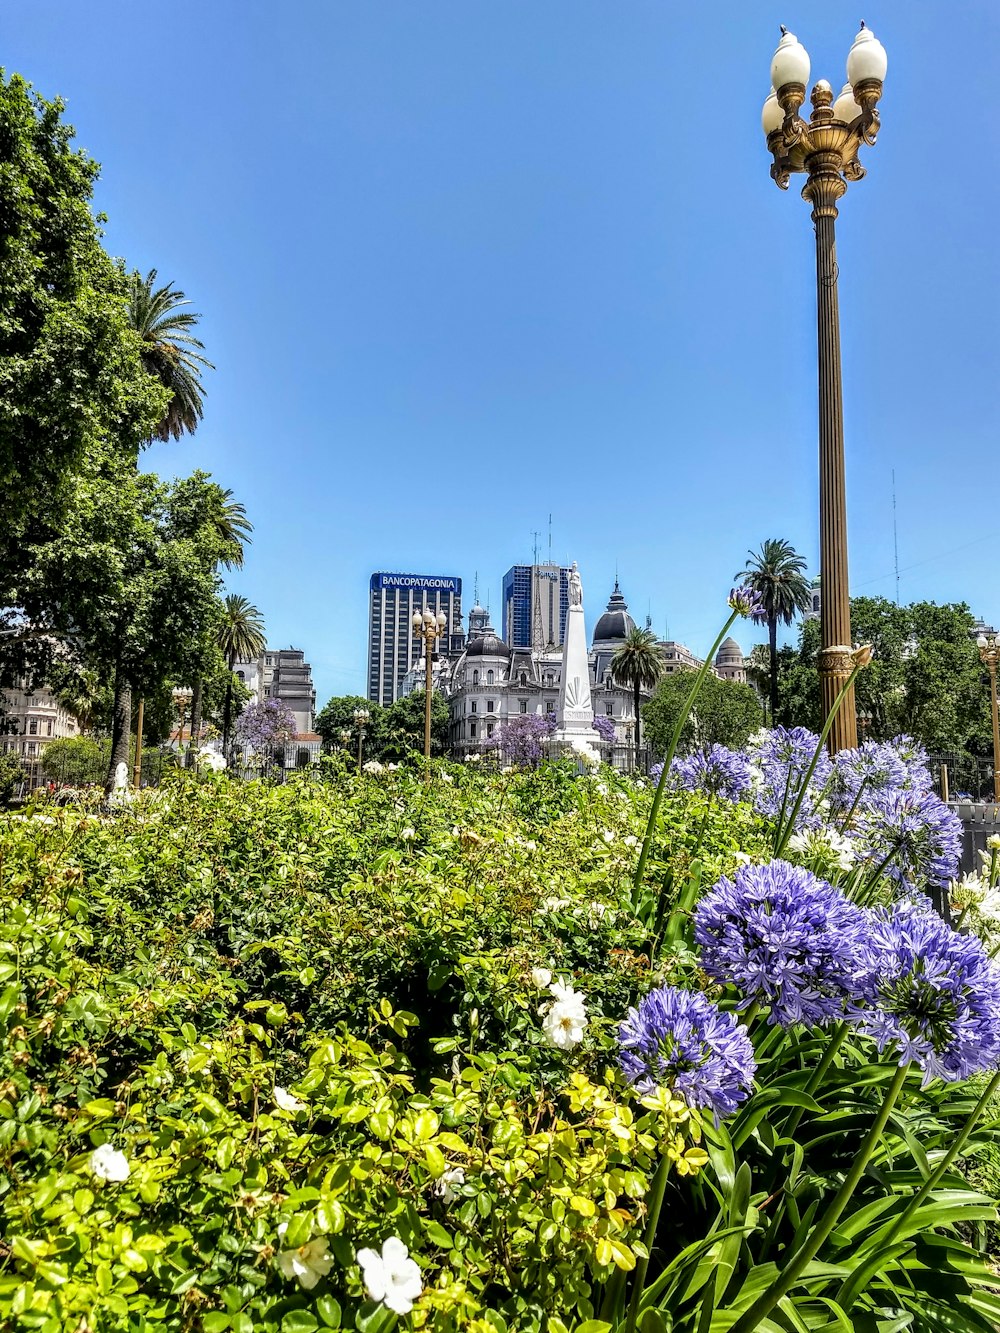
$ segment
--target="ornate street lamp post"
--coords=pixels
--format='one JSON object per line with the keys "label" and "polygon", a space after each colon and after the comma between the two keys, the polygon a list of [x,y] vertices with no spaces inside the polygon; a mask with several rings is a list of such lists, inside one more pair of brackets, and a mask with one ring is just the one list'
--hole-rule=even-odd
{"label": "ornate street lamp post", "polygon": [[354,710],[353,716],[355,725],[358,730],[358,769],[360,773],[362,767],[363,757],[363,740],[365,730],[370,720],[370,714],[367,709],[360,707]]}
{"label": "ornate street lamp post", "polygon": [[424,753],[426,762],[425,781],[429,781],[430,775],[431,726],[432,676],[433,651],[436,640],[444,634],[447,624],[447,615],[441,610],[437,614],[426,608],[423,612],[415,611],[412,618],[413,635],[423,638],[425,662],[425,708]]}
{"label": "ornate street lamp post", "polygon": [[980,635],[977,640],[981,660],[987,665],[990,676],[993,741],[994,800],[1000,804],[1000,712],[998,712],[997,670],[1000,659],[1000,635],[994,632],[989,635]]}
{"label": "ornate street lamp post", "polygon": [[[819,403],[820,578],[822,583],[820,672],[823,714],[827,718],[852,669],[848,568],[841,367],[835,236],[837,203],[851,183],[866,175],[857,157],[861,144],[874,145],[879,125],[877,108],[888,63],[884,48],[863,24],[847,58],[847,82],[836,99],[829,83],[820,79],[809,94],[813,110],[807,124],[800,116],[810,72],[810,57],[794,35],[785,30],[771,63],[772,91],[763,105],[762,124],[774,161],[770,174],[781,189],[787,189],[793,171],[807,174],[801,196],[811,204],[815,226],[818,327]],[[853,687],[848,693],[828,735],[832,752],[858,744]]]}

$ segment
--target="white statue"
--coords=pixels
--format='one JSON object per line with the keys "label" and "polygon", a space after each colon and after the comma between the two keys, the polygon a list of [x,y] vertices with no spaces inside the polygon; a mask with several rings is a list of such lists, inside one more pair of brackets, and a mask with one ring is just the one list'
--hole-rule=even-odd
{"label": "white statue", "polygon": [[568,582],[569,584],[569,603],[570,607],[578,607],[583,605],[582,583],[575,560],[571,566]]}

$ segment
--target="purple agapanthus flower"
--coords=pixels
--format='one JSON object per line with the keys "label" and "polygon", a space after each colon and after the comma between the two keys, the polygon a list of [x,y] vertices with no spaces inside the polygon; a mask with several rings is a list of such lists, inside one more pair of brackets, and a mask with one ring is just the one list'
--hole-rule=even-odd
{"label": "purple agapanthus flower", "polygon": [[648,775],[650,779],[653,783],[658,783],[663,771],[664,766],[663,762],[658,762],[650,767]]}
{"label": "purple agapanthus flower", "polygon": [[648,993],[635,1008],[630,1009],[619,1030],[620,1064],[627,1079],[646,1095],[664,1086],[692,1107],[709,1110],[717,1121],[731,1114],[746,1097],[756,1072],[753,1048],[747,1033],[732,1014],[724,1013],[702,993],[665,985]]}
{"label": "purple agapanthus flower", "polygon": [[763,597],[751,584],[746,583],[730,590],[728,601],[730,607],[744,617],[752,618],[759,621],[764,619],[766,615],[766,609]]}
{"label": "purple agapanthus flower", "polygon": [[959,934],[922,904],[904,902],[869,912],[869,927],[862,951],[864,1008],[860,1016],[861,1027],[873,1037],[881,1052],[894,1046],[900,1064],[912,1062],[924,1071],[924,1083],[937,1076],[948,1081],[964,1080],[997,1064],[1000,1053],[1000,972],[975,936]]}
{"label": "purple agapanthus flower", "polygon": [[787,1026],[795,1023],[820,1024],[846,1016],[854,994],[858,951],[867,931],[866,915],[835,888],[805,869],[777,859],[766,865],[743,865],[731,880],[723,876],[698,905],[694,915],[694,937],[701,950],[701,967],[716,981],[733,984],[741,993],[741,1008],[758,1002],[770,1006],[769,1022]]}
{"label": "purple agapanthus flower", "polygon": [[947,885],[957,874],[961,852],[963,831],[960,819],[932,791],[898,788],[874,792],[863,799],[851,822],[852,836],[855,840],[858,857],[875,866],[883,867],[883,873],[902,884],[922,888]]}
{"label": "purple agapanthus flower", "polygon": [[[784,814],[788,818],[794,807],[819,744],[819,736],[805,728],[779,727],[759,733],[749,744],[748,753],[757,774],[754,780],[753,803],[758,812],[767,818],[777,820]],[[824,818],[820,804],[832,775],[832,761],[824,749],[820,753],[812,776],[796,817],[795,827],[800,830],[819,827]]]}
{"label": "purple agapanthus flower", "polygon": [[834,805],[847,813],[857,810],[877,792],[892,790],[930,790],[932,783],[925,750],[908,736],[898,736],[891,742],[866,742],[853,749],[840,751],[835,757],[831,794]]}
{"label": "purple agapanthus flower", "polygon": [[920,790],[932,790],[933,778],[930,771],[928,754],[925,748],[913,738],[904,733],[895,737],[890,743],[906,767],[908,775],[908,785]]}
{"label": "purple agapanthus flower", "polygon": [[751,765],[745,756],[719,744],[713,744],[707,752],[699,751],[682,758],[676,758],[671,765],[670,782],[673,787],[691,791],[700,790],[735,803],[744,798],[751,789]]}

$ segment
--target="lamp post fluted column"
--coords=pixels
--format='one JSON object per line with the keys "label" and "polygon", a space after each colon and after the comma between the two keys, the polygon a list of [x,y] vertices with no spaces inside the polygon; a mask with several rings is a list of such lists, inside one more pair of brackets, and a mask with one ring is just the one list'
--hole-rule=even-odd
{"label": "lamp post fluted column", "polygon": [[998,704],[997,672],[1000,661],[1000,635],[995,632],[989,636],[980,635],[977,642],[981,659],[988,668],[990,679],[991,705],[993,740],[993,766],[994,800],[1000,805],[1000,708]]}
{"label": "lamp post fluted column", "polygon": [[[800,116],[810,72],[809,56],[795,37],[784,29],[771,65],[772,91],[763,105],[762,124],[774,160],[770,174],[780,188],[787,189],[791,173],[804,172],[807,178],[801,194],[811,205],[816,241],[820,537],[821,645],[818,661],[824,721],[830,717],[852,671],[842,386],[835,223],[847,182],[860,180],[866,173],[857,156],[862,143],[874,145],[879,125],[877,104],[881,97],[887,61],[881,45],[863,24],[847,59],[847,81],[836,100],[829,82],[818,80],[810,95],[812,110],[808,123]],[[829,731],[828,743],[832,752],[857,746],[858,735],[853,685],[846,692]]]}
{"label": "lamp post fluted column", "polygon": [[444,634],[447,624],[447,618],[444,612],[440,610],[437,614],[426,608],[423,613],[415,611],[412,618],[412,626],[414,635],[422,638],[424,642],[425,668],[425,702],[424,735],[425,781],[429,782],[430,774],[432,699],[432,663],[434,646],[437,640]]}
{"label": "lamp post fluted column", "polygon": [[[821,603],[821,645],[819,664],[823,718],[828,718],[852,670],[842,384],[835,223],[838,213],[837,202],[846,191],[839,153],[817,153],[807,160],[809,176],[802,194],[812,205],[812,218],[815,224],[816,254],[819,439],[819,476]],[[850,686],[830,730],[828,743],[832,752],[858,746],[854,687]],[[831,91],[823,89],[823,100],[832,98]]]}

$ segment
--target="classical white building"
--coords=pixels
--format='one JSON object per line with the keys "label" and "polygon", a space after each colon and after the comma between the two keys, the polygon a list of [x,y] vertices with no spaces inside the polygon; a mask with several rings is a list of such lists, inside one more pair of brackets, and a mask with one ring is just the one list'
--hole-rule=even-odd
{"label": "classical white building", "polygon": [[[448,690],[450,709],[450,744],[457,754],[479,750],[490,744],[503,724],[521,715],[556,715],[563,653],[558,648],[510,648],[490,623],[489,613],[478,605],[470,611],[466,648],[452,669],[443,664],[440,676],[435,666],[435,686]],[[589,655],[591,696],[595,717],[605,717],[614,724],[616,746],[629,745],[635,726],[633,690],[617,683],[611,675],[611,660],[635,626],[617,581],[606,608],[594,627]],[[726,641],[716,661],[716,672],[725,679],[746,680],[742,654],[734,640]],[[660,643],[666,673],[699,667],[701,663],[682,643]],[[424,684],[422,660],[409,673],[407,683],[418,689]]]}
{"label": "classical white building", "polygon": [[3,722],[8,730],[0,736],[0,750],[18,755],[24,765],[35,771],[45,746],[52,740],[74,737],[81,733],[76,720],[58,701],[50,689],[43,685],[27,688],[28,681],[20,680],[16,685],[3,691]]}

